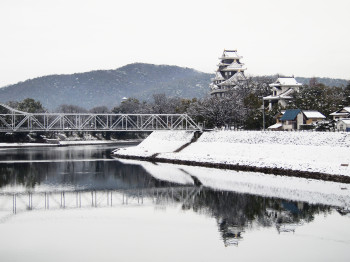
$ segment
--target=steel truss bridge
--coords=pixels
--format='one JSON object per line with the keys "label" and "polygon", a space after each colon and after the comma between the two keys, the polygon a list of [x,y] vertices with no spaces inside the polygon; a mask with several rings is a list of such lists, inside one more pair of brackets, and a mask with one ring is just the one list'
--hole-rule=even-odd
{"label": "steel truss bridge", "polygon": [[65,132],[76,131],[91,131],[95,132],[122,131],[144,131],[167,130],[202,130],[187,114],[106,114],[84,113],[30,113],[17,110],[0,103],[0,132],[36,132],[40,131],[44,132],[55,131]]}
{"label": "steel truss bridge", "polygon": [[[149,204],[163,206],[168,203],[181,204],[185,206],[191,206],[194,199],[202,190],[202,187],[188,186],[180,186],[176,187],[151,188],[135,189],[124,189],[102,190],[83,190],[36,192],[26,192],[0,193],[0,211],[9,215],[13,215],[24,212],[34,210],[46,210],[69,209],[86,208],[109,207],[124,205],[138,205]],[[7,216],[0,218],[0,223],[6,220]]]}

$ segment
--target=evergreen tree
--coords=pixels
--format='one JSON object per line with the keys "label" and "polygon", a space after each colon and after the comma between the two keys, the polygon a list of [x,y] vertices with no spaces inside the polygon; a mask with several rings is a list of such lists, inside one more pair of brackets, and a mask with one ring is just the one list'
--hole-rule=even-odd
{"label": "evergreen tree", "polygon": [[41,113],[45,112],[45,108],[42,105],[40,101],[37,101],[31,98],[27,98],[17,104],[16,109],[24,112],[33,113]]}

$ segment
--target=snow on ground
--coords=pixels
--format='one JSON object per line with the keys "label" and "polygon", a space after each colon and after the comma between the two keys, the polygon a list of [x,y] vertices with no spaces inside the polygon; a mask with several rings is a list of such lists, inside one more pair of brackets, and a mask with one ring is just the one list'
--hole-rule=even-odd
{"label": "snow on ground", "polygon": [[191,133],[171,131],[168,135],[166,131],[161,132],[153,132],[150,137],[145,140],[137,147],[127,148],[123,150],[119,150],[117,154],[133,156],[151,156],[152,154],[159,153],[158,158],[185,160],[214,163],[220,163],[258,167],[277,168],[313,172],[318,172],[337,175],[343,175],[350,176],[350,133],[316,132],[283,132],[241,131],[228,131],[206,132],[195,142],[185,148],[181,152],[175,153],[173,152],[182,145],[191,140]]}
{"label": "snow on ground", "polygon": [[185,131],[157,131],[148,136],[145,140],[138,145],[127,150],[124,148],[118,149],[115,153],[122,155],[128,155],[149,157],[157,153],[169,152],[173,152],[179,148],[183,145],[191,141],[193,136],[193,132]]}
{"label": "snow on ground", "polygon": [[303,132],[269,131],[219,131],[215,132],[207,132],[202,135],[198,141],[203,142],[219,142],[230,143],[259,144],[298,145],[327,146],[338,147],[336,146],[345,147],[350,147],[350,133],[342,132],[315,132],[307,131]]}
{"label": "snow on ground", "polygon": [[0,143],[0,149],[4,148],[19,147],[36,147],[51,146],[55,146],[57,145],[52,145],[44,143]]}
{"label": "snow on ground", "polygon": [[82,145],[90,145],[109,144],[130,143],[136,143],[141,141],[137,139],[134,140],[91,140],[71,141],[61,141],[60,140],[58,144],[42,143],[0,143],[0,149],[10,148],[31,147],[54,147],[61,146]]}
{"label": "snow on ground", "polygon": [[[181,185],[185,181],[182,177],[187,176],[189,180],[195,177],[206,187],[216,190],[228,191],[258,195],[266,197],[273,197],[297,201],[307,202],[311,204],[321,204],[335,206],[345,208],[350,208],[350,186],[346,184],[294,177],[278,176],[265,174],[257,172],[249,172],[226,170],[201,167],[167,164],[157,165],[157,169],[149,169],[150,162],[131,160],[127,160],[121,159],[120,161],[126,164],[138,164],[145,168],[149,174],[160,180],[172,182],[180,181]],[[179,179],[179,173],[181,173],[181,179]],[[193,181],[187,184],[193,184]]]}

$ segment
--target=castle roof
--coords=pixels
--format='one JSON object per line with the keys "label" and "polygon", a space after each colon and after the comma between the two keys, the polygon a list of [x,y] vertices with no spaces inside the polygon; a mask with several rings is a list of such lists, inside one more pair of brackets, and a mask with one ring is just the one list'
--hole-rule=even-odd
{"label": "castle roof", "polygon": [[237,50],[224,50],[223,54],[222,55],[219,59],[241,59],[242,57],[243,56],[239,56],[237,52]]}
{"label": "castle roof", "polygon": [[271,87],[277,86],[275,87],[284,86],[301,86],[302,84],[297,82],[295,78],[293,77],[279,77],[275,82],[269,85]]}
{"label": "castle roof", "polygon": [[243,65],[245,64],[236,63],[238,62],[234,62],[232,63],[225,68],[221,70],[224,71],[234,71],[241,70],[245,70],[245,68],[243,68]]}
{"label": "castle roof", "polygon": [[270,95],[263,98],[265,100],[271,100],[288,99],[292,99],[291,95],[294,91],[294,89],[292,88],[287,89],[284,93],[283,93],[277,96]]}
{"label": "castle roof", "polygon": [[216,84],[212,83],[208,86],[213,90],[219,89],[218,88],[218,86]]}
{"label": "castle roof", "polygon": [[225,80],[225,79],[219,71],[216,71],[216,74],[214,79],[212,79],[213,81],[224,80]]}
{"label": "castle roof", "polygon": [[234,86],[236,85],[241,81],[245,80],[245,78],[242,72],[238,72],[236,73],[228,79],[225,81],[217,85],[220,86]]}

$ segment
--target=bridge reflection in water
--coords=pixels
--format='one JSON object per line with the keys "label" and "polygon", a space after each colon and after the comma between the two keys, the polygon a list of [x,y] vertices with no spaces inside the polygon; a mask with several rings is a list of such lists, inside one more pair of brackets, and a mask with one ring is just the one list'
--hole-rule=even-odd
{"label": "bridge reflection in water", "polygon": [[12,211],[13,214],[33,210],[46,210],[65,209],[99,207],[112,207],[116,205],[141,204],[147,203],[158,204],[181,203],[185,206],[191,206],[195,196],[201,189],[197,187],[189,186],[185,186],[181,187],[148,188],[140,189],[101,190],[79,190],[65,191],[43,192],[4,193],[0,193],[0,211]]}
{"label": "bridge reflection in water", "polygon": [[312,222],[315,214],[324,213],[329,213],[333,208],[329,206],[319,205],[310,205],[306,203],[273,198],[268,198],[251,195],[225,191],[217,191],[201,186],[178,186],[127,189],[97,190],[76,190],[9,193],[0,193],[0,212],[8,214],[0,219],[0,223],[4,223],[12,217],[25,212],[82,209],[109,208],[119,208],[129,206],[152,206],[164,209],[168,206],[178,207],[182,210],[191,210],[215,218],[224,246],[238,245],[242,239],[245,232],[257,227],[275,227],[278,233],[294,233],[296,228],[306,223]]}

